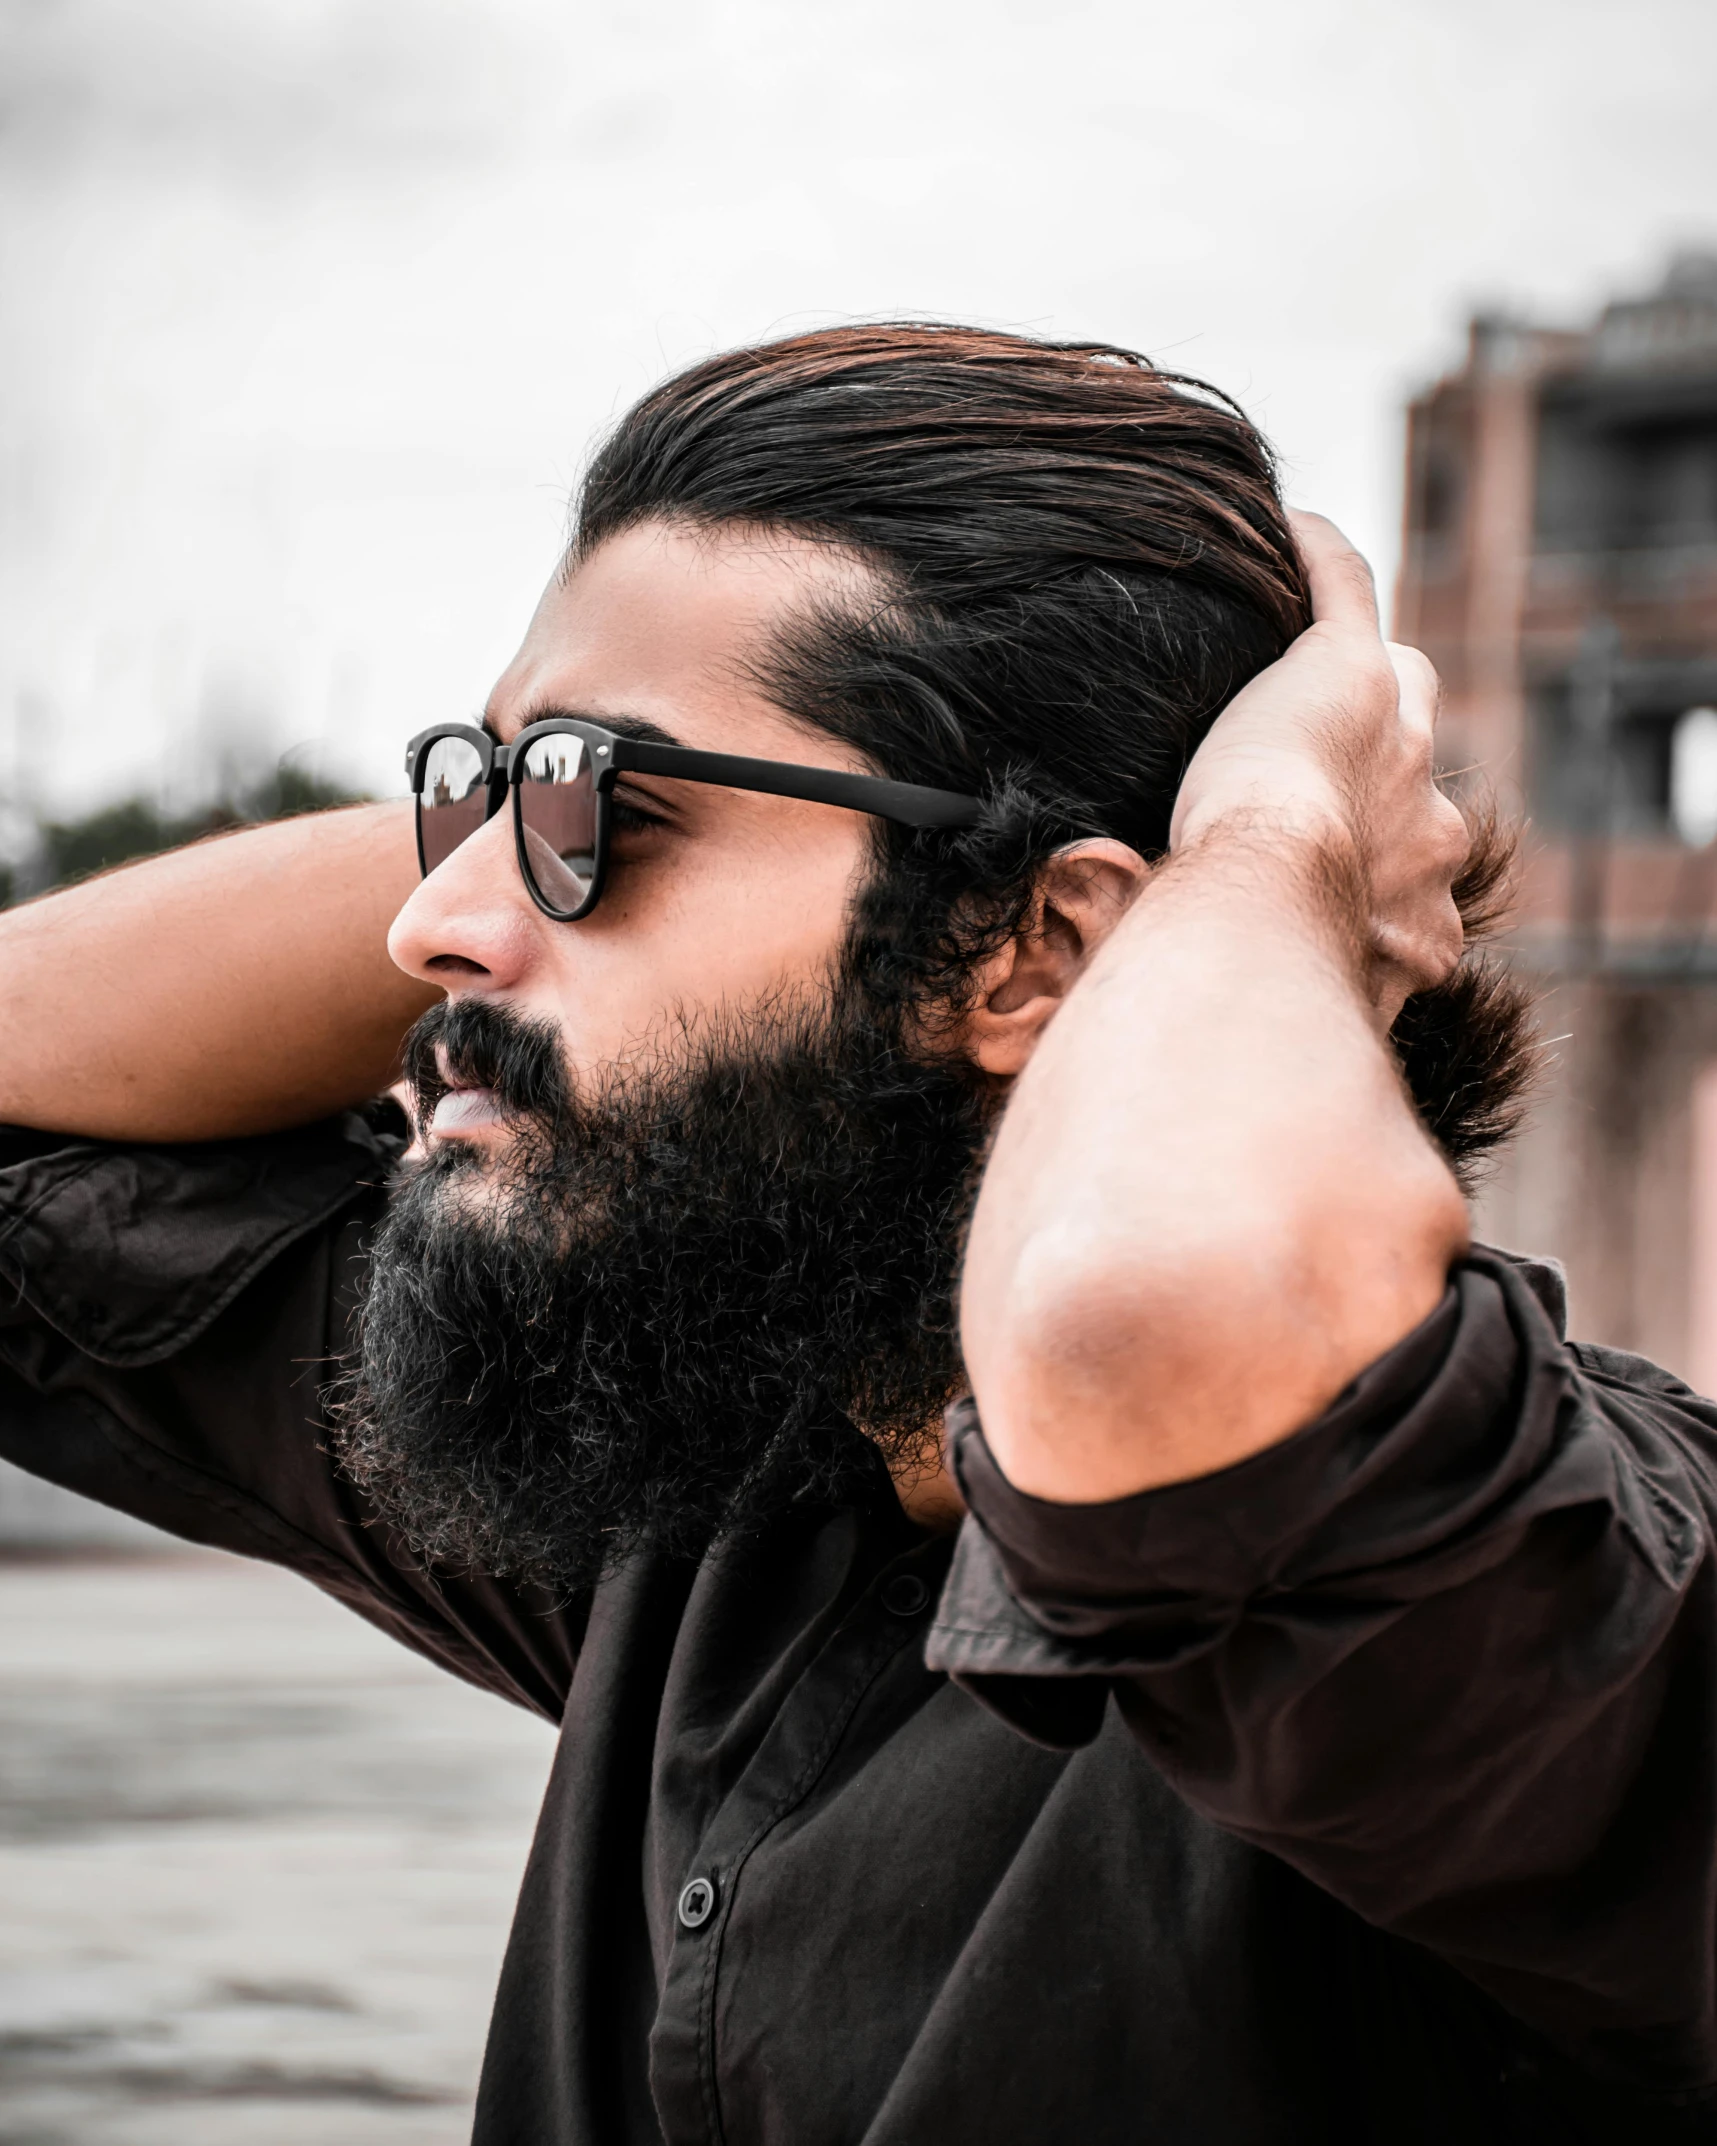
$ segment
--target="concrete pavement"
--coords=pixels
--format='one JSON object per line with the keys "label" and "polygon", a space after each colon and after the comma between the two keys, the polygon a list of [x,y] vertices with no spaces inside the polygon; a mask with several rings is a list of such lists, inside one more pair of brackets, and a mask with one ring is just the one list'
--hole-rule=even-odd
{"label": "concrete pavement", "polygon": [[453,2146],[464,2140],[494,1978],[553,1741],[547,1727],[423,1664],[294,1577],[212,1553],[0,1562],[0,2146]]}

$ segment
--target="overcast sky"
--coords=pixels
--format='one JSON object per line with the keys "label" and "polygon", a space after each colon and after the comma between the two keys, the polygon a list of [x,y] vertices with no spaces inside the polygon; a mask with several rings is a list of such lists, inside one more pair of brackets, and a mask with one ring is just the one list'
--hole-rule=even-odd
{"label": "overcast sky", "polygon": [[1655,279],[1671,246],[1717,242],[1717,5],[1701,0],[967,0],[662,0],[626,9],[539,0],[0,0],[0,785],[51,799],[189,782],[220,751],[298,747],[390,788],[409,731],[478,708],[553,561],[567,493],[593,435],[664,369],[720,346],[787,327],[878,313],[933,315],[1122,340],[1236,393],[1279,445],[1295,499],[1331,512],[1393,573],[1402,399],[1456,356],[1474,302],[1571,319]]}

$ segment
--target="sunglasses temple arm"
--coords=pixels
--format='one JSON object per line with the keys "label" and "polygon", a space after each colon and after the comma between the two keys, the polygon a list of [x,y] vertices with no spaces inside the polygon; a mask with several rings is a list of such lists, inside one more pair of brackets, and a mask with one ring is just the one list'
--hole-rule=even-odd
{"label": "sunglasses temple arm", "polygon": [[615,767],[843,807],[923,829],[974,826],[982,813],[978,800],[957,793],[864,775],[627,740],[617,745]]}

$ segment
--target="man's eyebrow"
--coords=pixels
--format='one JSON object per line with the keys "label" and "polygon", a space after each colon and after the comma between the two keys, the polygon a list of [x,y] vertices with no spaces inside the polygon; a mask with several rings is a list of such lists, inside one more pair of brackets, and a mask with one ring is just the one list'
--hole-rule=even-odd
{"label": "man's eyebrow", "polygon": [[521,730],[534,723],[550,720],[579,720],[594,723],[620,737],[676,747],[682,743],[669,729],[650,718],[622,713],[597,715],[575,708],[549,706],[534,710],[525,717],[519,726]]}

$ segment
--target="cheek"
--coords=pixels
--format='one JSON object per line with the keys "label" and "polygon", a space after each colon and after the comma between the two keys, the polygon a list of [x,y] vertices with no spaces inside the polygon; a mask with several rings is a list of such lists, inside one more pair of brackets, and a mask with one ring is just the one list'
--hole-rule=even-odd
{"label": "cheek", "polygon": [[686,889],[681,920],[687,939],[737,981],[750,974],[760,989],[780,978],[825,978],[841,947],[865,853],[862,841],[797,846],[760,844],[746,855],[739,869],[728,869]]}
{"label": "cheek", "polygon": [[612,888],[588,924],[565,927],[555,943],[551,986],[574,1072],[632,1055],[689,1017],[721,1007],[744,1010],[778,994],[824,991],[844,940],[853,894],[869,864],[868,823],[856,820],[840,839],[806,842],[764,838],[736,853],[728,846],[687,853],[673,871],[643,884]]}

